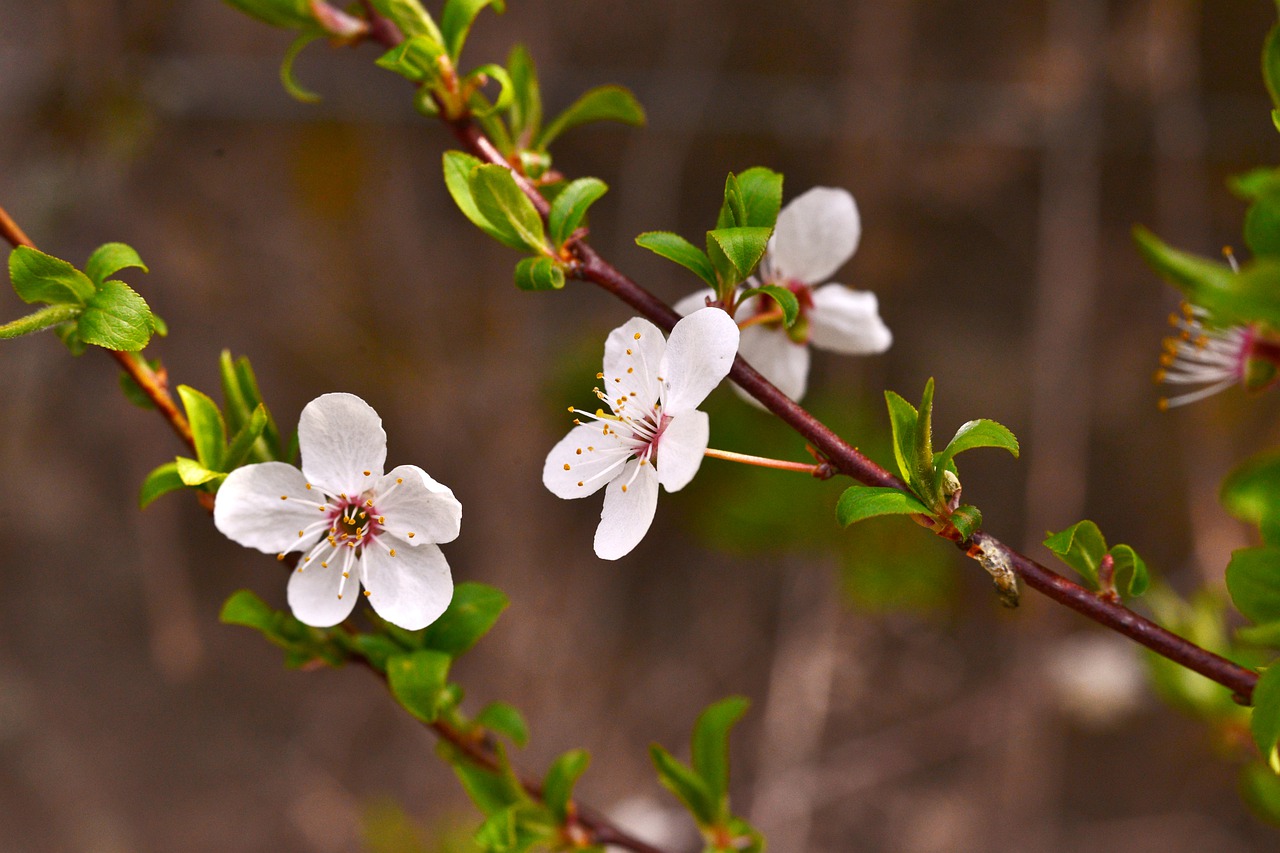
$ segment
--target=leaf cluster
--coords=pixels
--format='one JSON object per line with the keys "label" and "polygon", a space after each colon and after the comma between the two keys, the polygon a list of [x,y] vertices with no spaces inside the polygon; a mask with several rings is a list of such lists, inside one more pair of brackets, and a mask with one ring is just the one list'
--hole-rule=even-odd
{"label": "leaf cluster", "polygon": [[1043,544],[1066,564],[1073,568],[1092,588],[1112,597],[1118,597],[1120,588],[1129,596],[1141,596],[1149,586],[1150,581],[1146,564],[1130,545],[1118,544],[1108,549],[1105,538],[1096,524],[1088,520],[1083,520],[1059,532],[1048,534]]}

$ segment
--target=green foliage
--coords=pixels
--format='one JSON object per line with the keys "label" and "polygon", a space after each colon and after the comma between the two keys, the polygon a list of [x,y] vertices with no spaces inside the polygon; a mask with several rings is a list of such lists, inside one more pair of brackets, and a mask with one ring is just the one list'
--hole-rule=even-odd
{"label": "green foliage", "polygon": [[763,227],[725,227],[707,232],[707,255],[716,271],[721,284],[721,289],[737,285],[749,276],[765,252],[772,229]]}
{"label": "green foliage", "polygon": [[590,89],[553,119],[534,138],[534,149],[544,151],[565,131],[589,123],[603,121],[612,121],[634,126],[643,126],[646,120],[644,110],[631,92],[621,86],[607,85]]}
{"label": "green foliage", "polygon": [[[1272,28],[1265,39],[1262,55],[1262,71],[1265,84],[1274,106],[1280,109],[1280,24]],[[1273,119],[1280,127],[1280,119],[1277,119],[1277,110],[1273,109],[1272,114]]]}
{"label": "green foliage", "polygon": [[784,326],[792,327],[800,317],[800,304],[794,293],[789,289],[780,285],[772,284],[767,284],[760,287],[751,288],[744,290],[737,295],[737,303],[740,304],[750,297],[759,295],[770,299],[777,304],[784,314]]}
{"label": "green foliage", "polygon": [[21,318],[0,325],[0,339],[12,339],[53,327],[74,319],[81,314],[81,309],[72,305],[61,304],[47,306]]}
{"label": "green foliage", "polygon": [[495,11],[500,14],[505,11],[505,3],[501,0],[446,0],[440,23],[440,32],[450,57],[456,64],[477,14],[485,7],[492,5]]}
{"label": "green foliage", "polygon": [[[1166,585],[1155,584],[1143,600],[1151,610],[1157,623],[1205,649],[1246,666],[1257,664],[1230,643],[1224,618],[1223,600],[1212,591],[1203,590],[1188,601],[1182,599]],[[1147,652],[1145,656],[1154,686],[1167,701],[1197,716],[1237,727],[1247,725],[1249,712],[1234,701],[1230,693],[1217,683],[1155,653]]]}
{"label": "green foliage", "polygon": [[875,487],[856,485],[847,488],[841,496],[837,505],[837,519],[841,525],[846,526],[869,518],[887,515],[929,514],[929,510],[914,496],[890,487]]}
{"label": "green foliage", "polygon": [[103,282],[88,300],[78,322],[79,337],[86,343],[117,351],[136,352],[145,347],[155,329],[151,312],[145,300],[125,283],[115,280]]}
{"label": "green foliage", "polygon": [[9,273],[14,290],[21,299],[28,303],[68,304],[83,305],[94,295],[96,288],[93,281],[86,275],[67,262],[25,246],[19,246],[12,251],[9,257]]}
{"label": "green foliage", "polygon": [[1265,820],[1274,824],[1280,824],[1280,778],[1264,762],[1253,762],[1242,768],[1240,778],[1240,788],[1242,796],[1258,815]]}
{"label": "green foliage", "polygon": [[189,386],[180,385],[177,390],[184,407],[192,432],[198,461],[209,470],[220,472],[226,446],[227,436],[225,423],[216,403],[205,394]]}
{"label": "green foliage", "polygon": [[516,45],[510,52],[507,63],[507,68],[513,84],[513,98],[509,111],[510,135],[523,142],[521,147],[527,146],[540,128],[542,120],[542,104],[539,83],[535,64],[524,45]]}
{"label": "green foliage", "polygon": [[468,178],[468,184],[477,209],[496,231],[499,241],[512,248],[543,252],[546,248],[542,219],[533,204],[516,183],[510,170],[502,165],[487,164],[475,167]]}
{"label": "green foliage", "polygon": [[93,251],[86,262],[85,272],[96,285],[101,285],[111,276],[123,269],[134,268],[140,269],[145,273],[150,272],[137,253],[130,245],[117,242],[104,244]]}
{"label": "green foliage", "polygon": [[526,291],[561,290],[565,284],[565,277],[563,269],[554,259],[544,256],[525,258],[518,262],[515,268],[514,278],[517,288]]}
{"label": "green foliage", "polygon": [[[252,366],[247,356],[233,358],[228,350],[222,350],[219,361],[219,370],[224,402],[224,412],[227,429],[236,436],[233,443],[240,438],[245,428],[253,422],[259,409],[263,411],[265,420],[257,438],[252,443],[246,457],[248,461],[257,462],[278,460],[292,461],[286,451],[277,424],[264,403]],[[230,471],[241,462],[228,462],[224,470]]]}
{"label": "green foliage", "polygon": [[1273,191],[1260,196],[1250,207],[1246,213],[1244,224],[1244,236],[1246,244],[1255,256],[1280,256],[1280,192]]}
{"label": "green foliage", "polygon": [[457,585],[449,606],[439,619],[421,631],[421,648],[436,650],[455,658],[466,652],[490,630],[509,603],[509,599],[500,589],[480,583],[466,582]]}
{"label": "green foliage", "polygon": [[1219,323],[1245,323],[1263,321],[1273,325],[1280,325],[1280,259],[1262,256],[1247,264],[1237,274],[1227,265],[1174,249],[1161,241],[1145,228],[1136,227],[1133,233],[1139,249],[1150,266],[1181,290],[1188,302],[1207,310]]}
{"label": "green foliage", "polygon": [[763,167],[752,167],[739,174],[730,173],[726,179],[725,196],[717,221],[717,229],[733,227],[759,227],[773,230],[781,206],[783,183],[783,175]]}
{"label": "green foliage", "polygon": [[1250,728],[1257,746],[1274,773],[1280,774],[1280,750],[1277,745],[1280,741],[1280,668],[1273,665],[1264,669],[1251,696],[1253,709]]}
{"label": "green foliage", "polygon": [[240,590],[227,599],[220,614],[220,621],[226,624],[241,625],[259,631],[269,641],[286,651],[286,666],[297,668],[317,661],[336,666],[345,660],[346,654],[341,645],[333,640],[331,631],[340,629],[320,629],[305,625],[289,614],[274,610],[250,590]]}
{"label": "green foliage", "polygon": [[1228,591],[1236,608],[1251,621],[1260,625],[1280,621],[1280,546],[1264,546],[1234,551],[1226,572],[1226,580]]}
{"label": "green foliage", "polygon": [[226,475],[203,465],[196,460],[180,456],[174,462],[177,474],[185,486],[196,487],[211,483],[220,484]]}
{"label": "green foliage", "polygon": [[543,803],[559,823],[563,823],[568,816],[568,808],[577,780],[586,769],[590,762],[590,755],[586,750],[576,749],[565,753],[558,757],[548,770],[543,782]]}
{"label": "green foliage", "polygon": [[590,206],[606,193],[608,187],[604,182],[594,178],[582,178],[569,183],[556,197],[551,206],[548,221],[551,244],[557,248],[561,248],[581,224]]}
{"label": "green foliage", "polygon": [[507,736],[516,747],[523,747],[528,744],[529,736],[527,725],[520,711],[512,705],[502,702],[494,702],[487,705],[476,714],[474,722],[492,731]]}
{"label": "green foliage", "polygon": [[308,0],[223,0],[228,4],[257,19],[272,26],[295,29],[314,25],[314,18],[310,10]]}
{"label": "green foliage", "polygon": [[[514,87],[510,77],[505,68],[497,64],[489,63],[476,68],[463,79],[463,88],[472,90],[468,105],[473,118],[484,119],[508,108],[514,98]],[[499,85],[499,96],[491,102],[478,90],[490,80],[496,81]]]}
{"label": "green foliage", "polygon": [[728,818],[728,793],[729,771],[728,739],[730,730],[746,712],[750,703],[744,697],[729,697],[713,704],[703,711],[696,722],[692,735],[691,754],[693,770],[702,778],[717,808],[716,817],[721,820]]}
{"label": "green foliage", "polygon": [[700,826],[708,826],[714,822],[716,810],[715,801],[711,795],[704,780],[694,771],[658,744],[651,744],[650,749],[650,756],[658,773],[661,784],[673,793],[691,814]]}
{"label": "green foliage", "polygon": [[144,508],[164,494],[184,488],[186,484],[178,472],[176,462],[170,462],[162,465],[150,472],[144,481],[139,494],[139,507]]}
{"label": "green foliage", "polygon": [[693,272],[713,289],[717,286],[716,273],[705,253],[679,235],[669,232],[656,231],[641,233],[635,241],[638,245],[680,265]]}
{"label": "green foliage", "polygon": [[414,717],[425,723],[434,723],[443,707],[447,706],[447,678],[452,659],[448,654],[430,649],[421,649],[416,651],[391,656],[386,662],[386,675],[391,692],[398,702]]}
{"label": "green foliage", "polygon": [[440,30],[429,14],[417,0],[372,0],[371,4],[379,14],[391,20],[402,33],[409,39],[419,36],[425,36],[437,44],[443,44],[444,38]]}
{"label": "green foliage", "polygon": [[433,84],[438,81],[441,66],[440,59],[447,56],[441,40],[428,34],[422,33],[413,35],[388,51],[376,60],[375,64],[382,68],[416,83]]}
{"label": "green foliage", "polygon": [[1266,541],[1280,546],[1280,451],[1272,450],[1257,455],[1240,464],[1224,479],[1220,489],[1220,500],[1229,513],[1242,520],[1259,527]]}
{"label": "green foliage", "polygon": [[299,34],[286,50],[281,62],[279,73],[280,80],[283,87],[289,95],[299,102],[311,104],[321,101],[321,96],[303,86],[295,77],[294,68],[297,59],[305,48],[315,41],[324,37],[324,32],[316,28]]}
{"label": "green foliage", "polygon": [[[1130,545],[1119,544],[1109,549],[1099,527],[1093,521],[1083,520],[1068,528],[1048,535],[1043,544],[1066,564],[1078,572],[1092,588],[1109,594],[1123,588],[1129,596],[1141,595],[1149,586],[1149,576],[1144,562]],[[1109,575],[1103,569],[1109,566]]]}
{"label": "green foliage", "polygon": [[976,507],[968,504],[959,506],[951,513],[950,520],[959,532],[961,536],[961,541],[966,541],[980,528],[982,520],[981,511]]}

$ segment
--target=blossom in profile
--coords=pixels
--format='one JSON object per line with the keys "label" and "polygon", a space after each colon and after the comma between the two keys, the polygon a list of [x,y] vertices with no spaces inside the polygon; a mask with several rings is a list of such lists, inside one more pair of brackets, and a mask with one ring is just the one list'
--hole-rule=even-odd
{"label": "blossom in profile", "polygon": [[1280,345],[1261,336],[1254,325],[1214,325],[1208,310],[1183,302],[1180,311],[1170,316],[1170,324],[1177,330],[1164,341],[1159,367],[1154,378],[1157,383],[1189,387],[1184,393],[1163,397],[1158,402],[1162,410],[1199,401],[1239,384],[1250,390],[1260,390],[1274,381],[1280,358]]}
{"label": "blossom in profile", "polygon": [[[790,398],[800,400],[806,391],[810,358],[808,345],[847,355],[865,355],[883,352],[892,344],[892,334],[879,316],[877,297],[871,292],[854,290],[837,283],[823,283],[856,252],[862,227],[853,195],[840,188],[814,187],[791,201],[781,211],[768,247],[755,275],[744,284],[745,289],[773,284],[785,287],[794,293],[800,306],[800,317],[790,329],[784,326],[781,310],[771,298],[751,295],[737,306],[735,317],[742,331],[739,351],[744,358]],[[677,302],[676,310],[686,315],[706,305],[713,292],[708,288]]]}
{"label": "blossom in profile", "polygon": [[303,410],[298,428],[302,470],[280,461],[241,466],[229,474],[217,493],[213,520],[222,533],[239,544],[284,558],[291,552],[300,555],[286,595],[294,615],[309,626],[328,627],[343,621],[352,611],[361,590],[379,616],[409,631],[427,626],[442,614],[452,598],[453,584],[448,563],[437,544],[452,541],[460,531],[461,505],[452,492],[415,465],[401,465],[385,473],[386,437],[379,415],[363,399],[348,393],[330,393],[311,401]]}
{"label": "blossom in profile", "polygon": [[609,408],[588,412],[576,409],[575,427],[547,454],[542,477],[547,489],[563,499],[583,498],[605,489],[603,509],[594,542],[595,553],[603,559],[617,559],[632,551],[649,529],[656,510],[659,484],[671,493],[684,487],[695,476],[709,443],[709,418],[696,408],[729,372],[739,342],[739,328],[720,308],[703,308],[678,321],[667,341],[657,327],[638,317],[615,329],[606,340],[603,367],[595,393]]}

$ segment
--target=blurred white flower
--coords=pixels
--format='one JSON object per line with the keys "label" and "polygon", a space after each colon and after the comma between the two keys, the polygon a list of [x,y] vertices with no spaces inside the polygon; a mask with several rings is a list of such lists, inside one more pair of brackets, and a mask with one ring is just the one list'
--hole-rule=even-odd
{"label": "blurred white flower", "polygon": [[385,474],[386,436],[377,412],[358,396],[332,392],[310,402],[300,415],[299,436],[302,470],[280,461],[246,465],[231,472],[218,490],[214,513],[215,526],[227,537],[244,546],[283,556],[296,551],[303,555],[289,581],[287,598],[295,617],[309,625],[328,628],[350,615],[361,587],[379,616],[409,631],[427,626],[442,614],[452,598],[453,585],[448,564],[437,544],[452,541],[460,531],[461,506],[451,491],[416,466],[403,465]]}

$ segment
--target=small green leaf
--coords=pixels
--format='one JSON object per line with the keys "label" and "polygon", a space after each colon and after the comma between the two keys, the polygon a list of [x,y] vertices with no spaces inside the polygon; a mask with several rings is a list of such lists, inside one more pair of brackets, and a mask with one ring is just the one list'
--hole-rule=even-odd
{"label": "small green leaf", "polygon": [[522,259],[516,266],[514,276],[516,286],[521,290],[531,291],[559,290],[565,286],[565,276],[562,268],[554,259],[543,256]]}
{"label": "small green leaf", "polygon": [[444,40],[440,30],[428,13],[417,0],[372,0],[372,5],[378,13],[390,19],[405,36],[409,39],[422,35],[441,45]]}
{"label": "small green leaf", "polygon": [[221,414],[216,404],[206,395],[190,386],[179,385],[177,390],[182,402],[192,430],[198,460],[204,467],[214,471],[220,471],[227,439],[225,425]]}
{"label": "small green leaf", "polygon": [[[417,83],[430,83],[438,80],[440,72],[440,60],[446,55],[444,47],[438,40],[426,34],[419,34],[411,37],[392,48],[374,62],[377,66]],[[429,96],[431,92],[423,90]]]}
{"label": "small green leaf", "polygon": [[576,749],[565,753],[558,757],[548,770],[543,783],[543,802],[559,822],[563,822],[567,816],[567,809],[577,780],[586,769],[590,762],[590,755],[586,750]]}
{"label": "small green leaf", "polygon": [[479,767],[471,763],[471,759],[451,746],[442,742],[440,750],[445,759],[450,763],[469,797],[484,814],[489,815],[501,811],[511,805],[525,800],[525,792],[517,785],[513,785],[509,776]]}
{"label": "small green leaf", "polygon": [[1259,814],[1266,822],[1273,824],[1280,824],[1280,779],[1265,762],[1255,761],[1241,768],[1240,781],[1241,794],[1255,812]]}
{"label": "small green leaf", "polygon": [[516,45],[509,53],[507,67],[513,83],[514,95],[509,115],[512,135],[518,138],[523,137],[522,146],[527,146],[539,131],[542,119],[542,107],[540,89],[535,65],[527,49],[522,45]]}
{"label": "small green leaf", "polygon": [[950,442],[936,457],[940,460],[950,460],[962,452],[981,447],[993,447],[1007,450],[1017,459],[1020,451],[1019,442],[1010,430],[995,421],[987,419],[970,420],[960,427]]}
{"label": "small green leaf", "polygon": [[1098,568],[1107,552],[1106,542],[1098,526],[1093,521],[1083,520],[1062,531],[1049,534],[1043,544],[1066,564],[1074,569],[1092,585],[1095,589],[1099,588]]}
{"label": "small green leaf", "polygon": [[740,224],[752,227],[764,227],[773,230],[781,205],[783,185],[783,175],[763,167],[754,167],[735,175],[746,219]]}
{"label": "small green leaf", "polygon": [[551,242],[554,247],[560,248],[579,226],[591,205],[606,193],[608,187],[604,182],[595,178],[581,178],[570,183],[557,195],[551,206],[548,221]]}
{"label": "small green leaf", "polygon": [[280,66],[279,73],[280,80],[287,93],[296,100],[303,103],[315,103],[321,100],[320,95],[306,88],[299,83],[294,75],[294,66],[297,58],[308,45],[317,40],[324,37],[324,32],[320,30],[312,30],[301,33],[290,45],[286,50]]}
{"label": "small green leaf", "polygon": [[897,489],[889,487],[875,487],[856,485],[850,487],[841,495],[837,507],[837,519],[841,525],[846,526],[868,518],[886,515],[913,514],[930,515],[930,510],[915,497]]}
{"label": "small green leaf", "polygon": [[117,241],[100,246],[91,254],[86,263],[85,272],[93,282],[100,285],[109,277],[123,269],[132,268],[139,268],[145,273],[150,271],[136,251],[129,245]]}
{"label": "small green leaf", "polygon": [[457,584],[450,605],[438,620],[424,630],[422,643],[425,648],[439,651],[456,658],[468,650],[489,631],[509,602],[508,597],[495,587],[473,582]]}
{"label": "small green leaf", "polygon": [[189,458],[180,456],[175,459],[176,472],[184,485],[194,487],[215,481],[219,483],[225,478],[226,474],[208,468],[197,461]]}
{"label": "small green leaf", "polygon": [[509,853],[517,848],[517,821],[518,807],[513,806],[489,815],[473,837],[474,842],[484,853]]}
{"label": "small green leaf", "polygon": [[736,177],[733,173],[729,173],[726,179],[723,202],[717,218],[716,228],[720,229],[745,226],[747,217],[742,198],[742,194],[738,186]]}
{"label": "small green leaf", "polygon": [[961,534],[961,541],[968,541],[980,526],[982,521],[981,511],[975,506],[965,504],[957,507],[950,515],[950,522]]}
{"label": "small green leaf", "polygon": [[702,778],[659,745],[653,743],[650,747],[650,756],[658,773],[660,782],[672,792],[686,806],[700,826],[709,826],[714,823],[717,810],[715,801]]}
{"label": "small green leaf", "polygon": [[598,121],[613,121],[635,126],[642,126],[645,122],[644,111],[631,92],[621,86],[600,86],[588,91],[550,122],[535,139],[534,148],[544,150],[565,131],[583,124]]}
{"label": "small green leaf", "polygon": [[772,229],[760,227],[734,227],[715,229],[707,233],[707,253],[714,266],[719,252],[733,265],[731,270],[727,268],[721,270],[725,284],[736,284],[746,279],[751,273],[765,252]]}
{"label": "small green leaf", "polygon": [[257,461],[285,460],[285,455],[277,425],[263,402],[254,371],[248,358],[244,356],[234,360],[228,350],[222,350],[219,361],[219,371],[225,406],[224,413],[228,432],[237,435],[252,416],[257,407],[262,406],[266,415],[266,422],[259,441],[255,442],[250,451],[250,458]]}
{"label": "small green leaf", "polygon": [[83,305],[95,295],[95,284],[83,273],[68,262],[26,246],[19,246],[9,254],[9,272],[12,284],[17,294],[25,303],[41,303]]}
{"label": "small green leaf", "polygon": [[494,702],[485,706],[474,718],[474,722],[490,730],[506,736],[518,747],[523,747],[528,744],[529,736],[527,725],[520,711],[512,705],[502,702]]}
{"label": "small green leaf", "polygon": [[913,480],[917,493],[927,505],[937,508],[945,504],[945,500],[940,491],[941,474],[935,469],[932,447],[932,435],[931,418],[935,385],[932,376],[926,383],[917,417],[912,459],[913,471]]}
{"label": "small green leaf", "polygon": [[773,300],[783,312],[785,326],[790,327],[794,325],[799,316],[800,307],[799,302],[794,293],[788,288],[773,284],[767,284],[762,286],[745,290],[738,294],[737,299],[739,305],[749,297],[757,295],[764,295]]}
{"label": "small green leaf", "polygon": [[178,473],[176,462],[170,462],[159,466],[148,474],[140,490],[139,497],[139,509],[146,507],[160,496],[184,488],[186,484]]}
{"label": "small green leaf", "polygon": [[55,333],[73,356],[81,356],[87,348],[86,344],[82,341],[79,335],[77,324],[73,322],[68,322],[52,327]]}
{"label": "small green leaf", "polygon": [[1280,170],[1275,167],[1268,166],[1253,169],[1246,173],[1234,176],[1228,179],[1228,186],[1234,194],[1247,201],[1253,201],[1264,195],[1280,191]]}
{"label": "small green leaf", "polygon": [[1229,513],[1240,519],[1259,527],[1265,518],[1276,513],[1280,505],[1280,451],[1272,450],[1254,456],[1232,470],[1224,480],[1220,489],[1220,500]]}
{"label": "small green leaf", "polygon": [[1280,547],[1266,546],[1235,550],[1226,570],[1227,587],[1236,608],[1252,622],[1260,624],[1280,621]]}
{"label": "small green leaf", "polygon": [[397,701],[413,716],[425,723],[432,723],[437,718],[445,691],[451,659],[450,655],[437,651],[425,649],[390,657],[386,662],[386,672],[389,686]]}
{"label": "small green leaf", "polygon": [[505,10],[505,3],[501,0],[447,0],[441,15],[440,31],[449,55],[455,63],[460,55],[475,18],[483,8],[492,4],[496,12],[500,14]]}
{"label": "small green leaf", "polygon": [[511,171],[503,165],[478,165],[469,175],[469,186],[477,211],[495,230],[494,237],[511,248],[536,252],[546,252],[546,246],[542,220],[533,204],[516,183]]}
{"label": "small green leaf", "polygon": [[1280,256],[1280,192],[1272,192],[1259,197],[1248,209],[1244,223],[1244,236],[1246,244],[1255,256]]}
{"label": "small green leaf", "polygon": [[445,152],[443,159],[445,183],[452,197],[459,208],[470,221],[491,237],[502,240],[501,232],[491,224],[480,211],[471,189],[470,180],[472,173],[482,165],[481,161],[470,155],[456,151]]}
{"label": "small green leaf", "polygon": [[1134,236],[1140,250],[1149,264],[1184,293],[1186,300],[1209,311],[1219,323],[1246,322],[1261,320],[1280,326],[1280,259],[1263,257],[1249,264],[1237,275],[1229,266],[1171,248],[1145,229],[1136,227]]}
{"label": "small green leaf", "polygon": [[714,270],[706,255],[699,249],[688,241],[676,234],[669,232],[656,231],[643,233],[636,238],[637,245],[647,249],[692,271],[711,287],[715,288],[717,284]]}
{"label": "small green leaf", "polygon": [[222,461],[221,468],[229,473],[244,462],[254,444],[262,434],[267,422],[267,413],[264,406],[259,404],[245,424],[238,430],[228,446]]}
{"label": "small green leaf", "polygon": [[914,457],[915,437],[918,419],[918,413],[915,407],[895,392],[886,391],[885,395],[892,431],[895,460],[904,481],[913,486],[914,467],[911,461]]}
{"label": "small green leaf", "polygon": [[703,711],[693,729],[691,755],[693,768],[702,779],[717,809],[716,820],[720,823],[728,817],[728,800],[729,766],[728,739],[730,730],[745,713],[751,703],[743,697],[729,697],[713,704]]}
{"label": "small green leaf", "polygon": [[34,333],[74,319],[79,316],[82,310],[79,306],[68,304],[56,304],[47,306],[28,315],[0,325],[0,339],[11,339]]}
{"label": "small green leaf", "polygon": [[83,312],[77,322],[78,333],[83,342],[116,351],[135,352],[145,347],[153,332],[153,317],[145,300],[125,283],[117,280],[108,280],[89,299]]}
{"label": "small green leaf", "polygon": [[1250,727],[1256,744],[1274,773],[1280,774],[1280,701],[1280,668],[1273,663],[1262,672],[1251,697],[1253,708]]}
{"label": "small green leaf", "polygon": [[266,633],[274,630],[276,612],[254,593],[248,590],[239,590],[231,595],[223,605],[219,618],[220,622],[253,628]]}
{"label": "small green leaf", "polygon": [[1264,42],[1262,53],[1262,71],[1265,84],[1274,106],[1280,107],[1280,25],[1275,25],[1269,32]]}
{"label": "small green leaf", "polygon": [[[469,105],[472,116],[478,119],[491,116],[508,108],[514,98],[514,86],[506,69],[496,64],[490,63],[478,67],[464,78],[464,82],[469,83],[474,82],[478,85]],[[497,82],[499,86],[499,95],[491,103],[478,88],[489,80]]]}
{"label": "small green leaf", "polygon": [[1124,544],[1117,544],[1110,549],[1109,553],[1113,560],[1114,578],[1115,588],[1126,590],[1128,596],[1141,596],[1149,586],[1149,574],[1145,563],[1131,546]]}
{"label": "small green leaf", "polygon": [[307,0],[223,0],[228,4],[253,17],[272,26],[287,28],[297,28],[311,25],[315,22]]}
{"label": "small green leaf", "polygon": [[353,636],[351,640],[357,650],[375,670],[385,674],[387,662],[390,658],[405,651],[402,647],[389,637],[385,635],[360,633]]}

